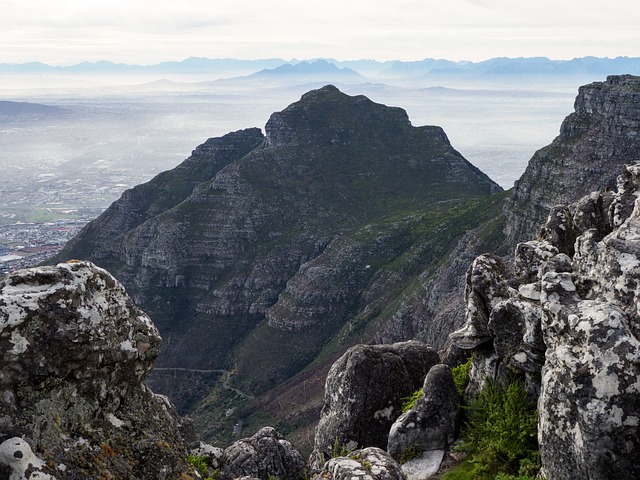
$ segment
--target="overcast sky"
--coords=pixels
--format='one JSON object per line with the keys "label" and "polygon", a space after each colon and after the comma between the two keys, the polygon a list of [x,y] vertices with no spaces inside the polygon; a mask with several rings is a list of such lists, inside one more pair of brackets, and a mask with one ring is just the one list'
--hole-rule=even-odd
{"label": "overcast sky", "polygon": [[477,61],[499,56],[521,57],[546,56],[555,59],[568,59],[584,56],[640,56],[640,4],[635,0],[321,0],[0,0],[0,63],[19,63],[40,61],[56,65],[67,65],[85,61],[108,60],[133,64],[150,64],[168,60],[180,60],[192,56],[252,59],[279,57],[286,59],[335,58],[339,60],[370,58],[378,60],[440,58]]}

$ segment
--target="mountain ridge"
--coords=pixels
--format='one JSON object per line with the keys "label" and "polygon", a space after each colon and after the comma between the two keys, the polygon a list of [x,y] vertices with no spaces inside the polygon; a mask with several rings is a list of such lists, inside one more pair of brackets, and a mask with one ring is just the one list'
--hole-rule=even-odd
{"label": "mountain ridge", "polygon": [[[268,120],[264,138],[258,129],[245,130],[205,142],[183,165],[123,194],[122,198],[90,225],[56,258],[89,258],[113,272],[126,286],[133,298],[152,316],[166,340],[158,367],[234,370],[232,385],[255,396],[267,392],[306,368],[321,368],[359,337],[373,339],[378,328],[390,320],[394,312],[383,301],[391,294],[413,291],[415,272],[433,272],[440,254],[450,251],[453,241],[499,205],[490,195],[502,189],[454,150],[440,126],[412,127],[405,110],[375,103],[363,96],[347,96],[331,85],[310,92]],[[177,381],[159,373],[155,378],[155,390],[179,392],[185,377]],[[206,421],[206,411],[195,424],[219,432],[232,428]],[[183,410],[193,408],[195,399],[186,395],[178,404]],[[216,393],[223,404],[235,395],[226,390]],[[299,412],[302,417],[317,409],[317,401]],[[285,351],[265,346],[287,343],[294,346]],[[252,415],[247,405],[242,418]],[[235,414],[224,422],[237,421]]]}

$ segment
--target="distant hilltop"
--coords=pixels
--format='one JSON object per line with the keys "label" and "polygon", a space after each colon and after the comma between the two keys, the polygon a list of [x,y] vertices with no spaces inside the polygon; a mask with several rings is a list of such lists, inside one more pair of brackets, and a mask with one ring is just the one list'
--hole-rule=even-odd
{"label": "distant hilltop", "polygon": [[7,63],[0,63],[0,75],[13,74],[31,74],[54,73],[77,74],[175,73],[237,75],[248,75],[269,69],[275,74],[288,74],[300,70],[324,71],[328,68],[351,69],[353,73],[371,77],[380,77],[419,78],[425,76],[514,76],[532,75],[559,76],[609,75],[616,74],[640,74],[640,57],[620,57],[612,58],[584,57],[567,60],[552,60],[546,57],[512,58],[500,57],[478,62],[426,58],[418,61],[398,61],[357,60],[341,61],[330,59],[286,60],[278,58],[251,60],[231,59],[212,59],[200,57],[191,57],[180,61],[172,61],[149,65],[132,65],[107,61],[85,62],[68,66],[54,66],[39,62],[32,62],[19,64]]}

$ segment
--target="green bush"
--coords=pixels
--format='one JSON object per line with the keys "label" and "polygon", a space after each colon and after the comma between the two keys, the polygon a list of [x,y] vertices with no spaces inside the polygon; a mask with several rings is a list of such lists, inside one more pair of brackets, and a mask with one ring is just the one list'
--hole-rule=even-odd
{"label": "green bush", "polygon": [[466,362],[452,369],[452,373],[455,385],[459,395],[462,397],[464,393],[469,382],[471,366],[472,362],[473,356],[470,356]]}
{"label": "green bush", "polygon": [[537,412],[534,405],[529,402],[522,381],[514,378],[508,385],[487,381],[483,389],[471,399],[467,408],[467,422],[461,433],[462,443],[459,449],[468,453],[467,459],[459,464],[457,468],[444,475],[443,480],[458,480],[476,478],[482,480],[495,480],[496,476],[502,474],[501,480],[506,480],[511,475],[519,475],[524,478],[534,475],[540,469],[540,460],[537,439]]}
{"label": "green bush", "polygon": [[200,474],[204,480],[216,480],[219,476],[219,469],[216,469],[210,477],[209,474],[209,468],[206,462],[206,458],[202,456],[198,456],[189,454],[187,460]]}
{"label": "green bush", "polygon": [[410,396],[401,398],[403,402],[401,409],[402,414],[403,413],[409,410],[413,407],[415,403],[422,394],[423,389],[418,389],[411,395]]}

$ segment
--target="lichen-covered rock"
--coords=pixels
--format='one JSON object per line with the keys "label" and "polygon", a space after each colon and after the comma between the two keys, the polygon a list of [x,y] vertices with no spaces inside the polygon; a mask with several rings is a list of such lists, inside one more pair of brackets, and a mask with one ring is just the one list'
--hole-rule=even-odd
{"label": "lichen-covered rock", "polygon": [[222,465],[220,476],[222,480],[229,480],[241,477],[249,477],[266,480],[270,477],[275,477],[281,480],[299,480],[304,477],[305,464],[299,452],[293,448],[289,442],[271,427],[264,427],[253,436],[236,442],[225,450],[221,461]]}
{"label": "lichen-covered rock", "polygon": [[337,480],[404,480],[405,477],[400,466],[388,453],[381,449],[376,447],[369,447],[364,449],[353,451],[345,456],[337,457],[330,459],[319,474],[314,475],[313,480],[322,480],[326,479]]}
{"label": "lichen-covered rock", "polygon": [[394,458],[399,460],[403,453],[410,449],[420,452],[424,451],[444,449],[454,440],[457,426],[459,397],[453,379],[450,368],[442,363],[431,368],[425,379],[421,395],[416,401],[413,407],[399,417],[392,426],[389,433],[387,450]]}
{"label": "lichen-covered rock", "polygon": [[351,450],[355,448],[373,446],[386,449],[389,430],[400,413],[403,399],[421,387],[430,368],[439,362],[438,354],[430,347],[419,342],[413,341],[388,345],[358,345],[350,349],[334,363],[327,377],[325,389],[325,402],[316,432],[314,453],[317,461],[322,457],[326,459],[334,456],[335,445]]}
{"label": "lichen-covered rock", "polygon": [[42,267],[15,272],[0,282],[0,440],[21,436],[38,455],[53,466],[57,479],[95,478],[109,474],[116,478],[171,479],[189,470],[181,433],[182,423],[168,399],[154,395],[143,383],[158,353],[161,339],[149,317],[135,306],[122,287],[109,273],[88,262],[72,262],[50,267]]}
{"label": "lichen-covered rock", "polygon": [[[549,478],[561,480],[579,477],[593,480],[613,478],[640,478],[640,382],[640,241],[640,204],[636,200],[640,191],[640,165],[631,165],[624,168],[617,182],[617,192],[606,191],[589,195],[572,205],[554,207],[541,233],[542,240],[527,242],[516,247],[515,275],[502,278],[487,273],[483,276],[498,285],[507,280],[511,283],[507,300],[503,296],[483,298],[489,312],[486,331],[491,340],[476,347],[467,395],[480,387],[481,379],[505,377],[505,367],[524,376],[529,395],[539,397],[539,438],[543,470]],[[468,316],[468,324],[484,317]],[[464,342],[464,338],[452,336],[452,342]],[[477,265],[487,270],[486,262]],[[489,287],[484,290],[490,292],[497,289]]]}
{"label": "lichen-covered rock", "polygon": [[198,458],[203,458],[209,468],[213,470],[220,468],[224,451],[222,448],[213,446],[200,441],[189,448],[189,454]]}
{"label": "lichen-covered rock", "polygon": [[539,436],[544,472],[547,477],[560,480],[577,478],[592,479],[640,479],[640,431],[640,343],[631,330],[628,316],[612,304],[594,300],[582,300],[578,295],[569,275],[548,273],[543,279],[544,337],[547,345],[546,360],[542,373],[542,390],[539,401]]}
{"label": "lichen-covered rock", "polygon": [[509,298],[509,289],[508,280],[511,275],[508,268],[502,259],[494,255],[485,254],[476,258],[467,271],[465,296],[466,300],[466,324],[450,336],[456,340],[457,347],[471,349],[487,341],[491,340],[491,336],[488,331],[488,325],[489,317],[492,307],[500,301]]}

